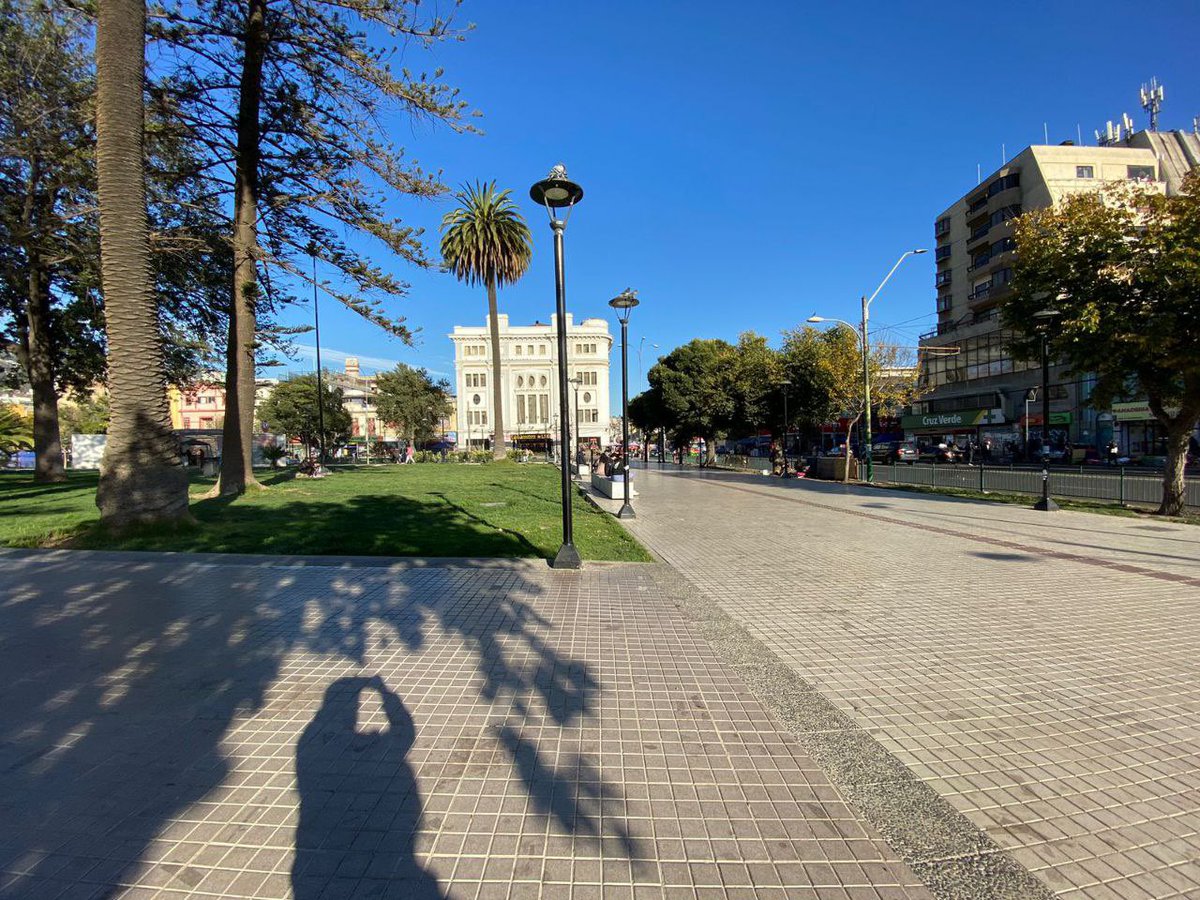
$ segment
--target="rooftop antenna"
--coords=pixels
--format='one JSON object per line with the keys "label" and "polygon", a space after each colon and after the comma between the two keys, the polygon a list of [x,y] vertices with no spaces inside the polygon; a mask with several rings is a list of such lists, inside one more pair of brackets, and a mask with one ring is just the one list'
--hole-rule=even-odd
{"label": "rooftop antenna", "polygon": [[1048,145],[1049,144],[1048,131],[1048,123],[1044,121],[1043,125],[1044,137],[1044,143]]}
{"label": "rooftop antenna", "polygon": [[1077,122],[1077,141],[1078,145],[1082,146],[1083,144],[1082,138],[1081,125]]}
{"label": "rooftop antenna", "polygon": [[1164,99],[1164,87],[1158,83],[1156,77],[1152,77],[1149,85],[1143,84],[1140,90],[1140,100],[1143,110],[1149,114],[1150,118],[1149,131],[1158,131],[1158,115]]}
{"label": "rooftop antenna", "polygon": [[1195,134],[1200,134],[1200,116],[1194,116],[1193,119],[1193,130]]}
{"label": "rooftop antenna", "polygon": [[1004,143],[1002,143],[1002,165],[1006,164],[1007,160],[1006,151],[1006,147]]}
{"label": "rooftop antenna", "polygon": [[1122,121],[1127,137],[1132,135],[1134,132],[1134,124],[1132,118],[1126,113],[1122,113]]}
{"label": "rooftop antenna", "polygon": [[[981,172],[981,164],[977,162],[977,185],[981,183],[982,179]],[[1200,117],[1197,117],[1197,121],[1200,121]]]}

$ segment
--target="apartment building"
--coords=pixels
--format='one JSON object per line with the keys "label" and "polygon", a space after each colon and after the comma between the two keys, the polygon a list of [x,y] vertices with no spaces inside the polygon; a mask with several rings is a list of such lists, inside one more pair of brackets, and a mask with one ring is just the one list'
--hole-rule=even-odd
{"label": "apartment building", "polygon": [[[999,454],[1023,447],[1026,433],[1040,441],[1042,429],[1040,394],[1028,404],[1041,383],[1040,363],[1014,360],[1007,346],[1011,336],[1001,328],[998,311],[1011,288],[1014,260],[1013,219],[1021,213],[1051,205],[1074,192],[1094,191],[1113,182],[1135,181],[1151,185],[1161,191],[1176,190],[1184,172],[1200,160],[1200,138],[1186,133],[1136,133],[1124,143],[1098,147],[1078,146],[1070,142],[1052,146],[1029,146],[935,218],[937,328],[921,337],[921,348],[958,348],[957,354],[922,354],[922,364],[930,391],[902,421],[906,432],[919,440],[989,441]],[[1050,444],[1103,444],[1116,435],[1113,412],[1092,410],[1086,403],[1094,382],[1087,376],[1069,376],[1056,364],[1050,372]],[[1124,449],[1148,452],[1149,448],[1130,447],[1129,432]]]}
{"label": "apartment building", "polygon": [[[559,409],[558,376],[557,316],[552,316],[549,324],[537,322],[527,326],[511,326],[506,314],[498,315],[500,342],[505,435],[506,444],[539,448],[556,439]],[[613,341],[606,319],[588,318],[577,324],[569,312],[566,321],[568,341],[568,375],[574,381],[569,398],[575,442],[606,444],[609,440],[609,367]],[[490,447],[494,426],[490,321],[481,326],[456,326],[449,337],[454,346],[458,446]]]}

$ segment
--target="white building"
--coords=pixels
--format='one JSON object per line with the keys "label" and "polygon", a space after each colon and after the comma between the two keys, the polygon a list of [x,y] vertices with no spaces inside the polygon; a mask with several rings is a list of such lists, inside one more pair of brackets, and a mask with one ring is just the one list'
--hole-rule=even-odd
{"label": "white building", "polygon": [[[558,382],[557,317],[552,315],[550,324],[537,322],[529,326],[510,326],[507,314],[498,315],[506,443],[535,447],[557,439],[559,406]],[[605,319],[589,318],[576,325],[571,313],[567,314],[568,373],[570,379],[581,379],[577,388],[573,384],[569,396],[573,440],[606,445],[609,437],[609,365],[613,340]],[[456,326],[449,336],[455,347],[455,387],[457,395],[457,430],[459,447],[481,447],[492,438],[494,428],[490,323],[481,326]]]}

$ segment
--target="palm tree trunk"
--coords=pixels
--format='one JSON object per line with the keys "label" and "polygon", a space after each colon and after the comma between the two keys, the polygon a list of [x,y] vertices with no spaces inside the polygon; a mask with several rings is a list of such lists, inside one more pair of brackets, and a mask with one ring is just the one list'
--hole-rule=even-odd
{"label": "palm tree trunk", "polygon": [[100,0],[96,40],[97,94],[97,153],[102,282],[108,345],[110,423],[97,496],[103,524],[119,527],[134,522],[176,522],[189,519],[187,479],[170,419],[162,350],[151,278],[143,151],[144,110],[143,93],[146,9],[144,0]]}
{"label": "palm tree trunk", "polygon": [[226,410],[223,428],[221,473],[214,494],[239,494],[261,486],[253,476],[252,457],[255,420],[255,368],[257,280],[257,229],[259,185],[261,89],[267,37],[265,29],[266,0],[250,0],[245,29],[245,47],[238,108],[233,240],[234,268],[227,348],[226,389]]}
{"label": "palm tree trunk", "polygon": [[489,309],[491,352],[493,363],[492,373],[494,430],[493,435],[493,456],[495,460],[505,459],[507,451],[504,436],[503,391],[501,379],[502,366],[498,320],[496,289],[494,281],[489,281],[487,285]]}
{"label": "palm tree trunk", "polygon": [[18,353],[25,368],[31,386],[33,405],[33,431],[35,458],[34,480],[40,484],[66,481],[61,440],[52,346],[49,325],[50,302],[48,274],[44,270],[39,254],[35,251],[29,254],[28,294],[25,322],[21,331]]}

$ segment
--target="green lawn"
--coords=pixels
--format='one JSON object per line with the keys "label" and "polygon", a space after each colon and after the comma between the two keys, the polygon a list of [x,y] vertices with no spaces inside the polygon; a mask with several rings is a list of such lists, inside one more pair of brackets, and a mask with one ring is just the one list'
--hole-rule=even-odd
{"label": "green lawn", "polygon": [[[67,484],[34,486],[28,473],[0,474],[0,542],[1,546],[216,552],[472,557],[553,557],[561,541],[559,471],[548,465],[501,462],[484,465],[440,464],[339,469],[325,479],[297,479],[289,472],[259,473],[270,489],[234,499],[198,499],[213,484],[212,479],[197,479],[193,484],[192,512],[199,524],[174,530],[140,529],[117,537],[99,528],[94,498],[97,476],[93,473],[73,473]],[[599,511],[576,492],[573,506],[575,543],[584,559],[644,561],[651,557],[609,514]]]}

